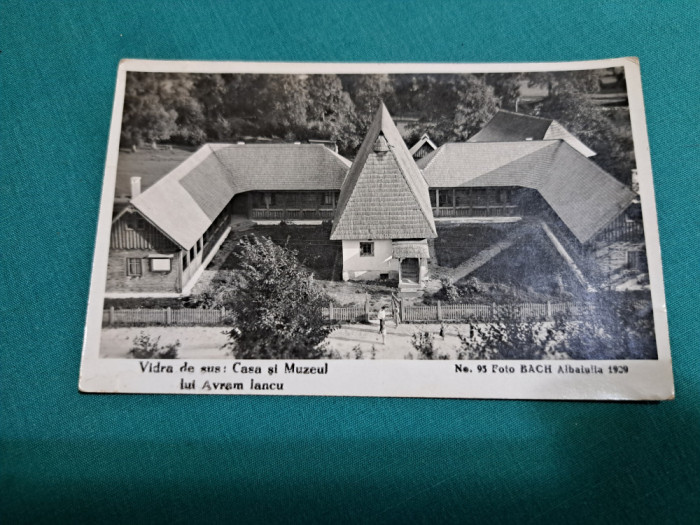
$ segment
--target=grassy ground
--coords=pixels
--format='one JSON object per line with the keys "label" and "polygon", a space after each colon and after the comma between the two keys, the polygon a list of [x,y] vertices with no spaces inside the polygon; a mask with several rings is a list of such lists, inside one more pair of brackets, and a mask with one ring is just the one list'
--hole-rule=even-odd
{"label": "grassy ground", "polygon": [[[443,268],[455,268],[494,244],[504,241],[515,228],[522,228],[514,244],[456,283],[460,293],[460,300],[466,302],[543,302],[547,300],[574,300],[584,291],[571,270],[566,264],[541,229],[535,225],[523,227],[520,223],[489,224],[438,224],[438,237],[434,243],[438,265]],[[434,298],[445,299],[439,291]]]}
{"label": "grassy ground", "polygon": [[170,149],[160,146],[164,149],[154,150],[148,148],[138,149],[135,153],[127,149],[121,149],[119,153],[116,184],[115,197],[123,197],[130,196],[130,177],[135,176],[141,177],[141,185],[142,191],[148,188],[190,156],[195,149],[175,146]]}
{"label": "grassy ground", "polygon": [[[313,273],[317,279],[328,281],[339,280],[342,272],[342,244],[338,241],[329,240],[330,230],[324,225],[257,225],[246,233],[262,237],[269,237],[277,244],[297,251],[298,260]],[[230,254],[221,266],[222,270],[237,269],[240,265],[238,250],[234,246]]]}
{"label": "grassy ground", "polygon": [[436,227],[438,235],[434,242],[438,266],[454,268],[490,246],[505,239],[508,233],[515,227],[513,223],[493,224],[464,224],[438,223]]}

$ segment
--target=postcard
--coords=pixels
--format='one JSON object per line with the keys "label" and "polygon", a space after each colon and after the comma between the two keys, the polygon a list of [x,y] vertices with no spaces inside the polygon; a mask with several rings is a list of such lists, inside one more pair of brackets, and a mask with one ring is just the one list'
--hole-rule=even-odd
{"label": "postcard", "polygon": [[258,395],[296,395],[599,400],[672,400],[674,391],[654,192],[638,59],[622,58],[582,62],[492,64],[262,63],[122,60],[118,69],[94,257],[79,385],[81,392]]}

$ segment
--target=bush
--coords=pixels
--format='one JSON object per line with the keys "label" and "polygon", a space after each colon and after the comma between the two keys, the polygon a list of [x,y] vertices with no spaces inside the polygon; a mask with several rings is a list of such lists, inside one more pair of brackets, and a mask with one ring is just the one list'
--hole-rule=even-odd
{"label": "bush", "polygon": [[142,331],[134,338],[132,344],[132,348],[128,351],[128,355],[136,359],[177,359],[180,346],[180,341],[178,340],[174,343],[166,345],[159,345],[160,336],[152,340],[151,336]]}
{"label": "bush", "polygon": [[431,360],[437,359],[442,360],[449,359],[449,356],[445,354],[439,354],[434,347],[434,337],[432,333],[426,331],[422,331],[413,334],[411,341],[411,343],[418,353],[420,359]]}
{"label": "bush", "polygon": [[460,297],[459,291],[457,287],[454,283],[451,278],[441,278],[442,290],[442,294],[447,301],[454,303],[459,301]]}
{"label": "bush", "polygon": [[227,346],[236,359],[293,359],[324,358],[327,353],[324,340],[337,327],[327,323],[321,309],[328,304],[329,298],[307,270],[298,261],[296,251],[278,245],[268,238],[251,235],[240,240],[241,267],[237,276],[224,286],[220,284],[218,293],[224,298],[222,303],[231,313],[235,329],[230,330]]}

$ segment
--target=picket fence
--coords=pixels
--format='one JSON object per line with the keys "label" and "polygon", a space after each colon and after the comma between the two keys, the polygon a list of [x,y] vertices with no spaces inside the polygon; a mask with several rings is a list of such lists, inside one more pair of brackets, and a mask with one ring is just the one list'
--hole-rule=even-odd
{"label": "picket fence", "polygon": [[331,302],[329,307],[322,308],[322,313],[324,317],[330,321],[349,321],[353,322],[366,321],[369,315],[369,308],[365,305],[354,305],[347,307],[335,307]]}
{"label": "picket fence", "polygon": [[226,324],[227,314],[225,308],[217,309],[174,309],[170,308],[158,309],[117,309],[113,308],[103,311],[103,326],[171,325],[209,325],[213,326]]}
{"label": "picket fence", "polygon": [[[397,316],[400,322],[450,321],[465,320],[493,320],[502,315],[506,315],[524,320],[543,320],[550,319],[556,314],[561,313],[578,314],[583,306],[572,303],[523,303],[512,305],[482,304],[443,304],[439,302],[434,305],[409,306],[404,304],[392,306],[391,317]],[[170,308],[160,309],[116,309],[112,308],[103,311],[103,326],[177,325],[182,326],[216,326],[225,325],[228,315],[225,309],[174,309]],[[337,307],[330,303],[328,307],[321,308],[324,318],[332,322],[361,322],[369,320],[371,314],[367,302],[363,305],[353,305],[345,307]]]}

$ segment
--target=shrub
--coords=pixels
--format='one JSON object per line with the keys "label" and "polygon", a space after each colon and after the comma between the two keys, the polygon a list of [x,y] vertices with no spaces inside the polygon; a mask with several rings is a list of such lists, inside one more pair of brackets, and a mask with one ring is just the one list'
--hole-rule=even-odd
{"label": "shrub", "polygon": [[446,277],[441,279],[442,289],[442,293],[447,301],[452,302],[458,302],[460,297],[459,291],[457,287],[451,279]]}
{"label": "shrub", "polygon": [[292,359],[323,358],[327,353],[324,340],[335,329],[335,325],[329,325],[322,314],[322,308],[327,305],[329,298],[307,270],[298,261],[296,251],[277,245],[267,237],[259,238],[251,235],[240,240],[242,264],[237,277],[225,285],[220,285],[218,293],[224,297],[223,304],[231,313],[235,329],[230,330],[228,346],[235,358],[242,359]]}
{"label": "shrub", "polygon": [[434,337],[432,333],[426,331],[422,331],[413,334],[411,341],[411,343],[418,353],[420,359],[432,360],[436,359],[445,360],[449,358],[446,354],[439,354],[434,347]]}
{"label": "shrub", "polygon": [[139,335],[134,338],[132,344],[132,348],[128,351],[128,355],[136,359],[177,359],[180,346],[180,341],[178,340],[174,343],[166,345],[159,345],[160,337],[153,339],[142,330]]}
{"label": "shrub", "polygon": [[363,359],[363,352],[359,344],[352,348],[352,351],[356,360],[360,360]]}

